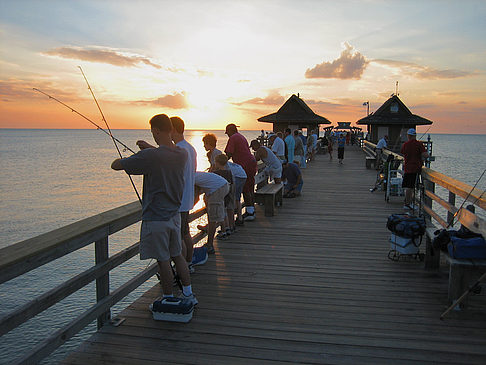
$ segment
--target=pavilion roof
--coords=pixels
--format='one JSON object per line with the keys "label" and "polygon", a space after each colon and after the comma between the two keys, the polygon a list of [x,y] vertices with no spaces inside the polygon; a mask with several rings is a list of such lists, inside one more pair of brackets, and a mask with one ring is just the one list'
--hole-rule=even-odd
{"label": "pavilion roof", "polygon": [[331,124],[331,122],[327,119],[314,113],[306,103],[298,96],[292,95],[280,108],[277,112],[256,119],[260,122],[277,123],[290,123],[294,122],[297,123],[308,122],[318,124]]}
{"label": "pavilion roof", "polygon": [[401,125],[429,125],[433,123],[432,121],[414,114],[409,110],[405,104],[401,101],[397,95],[392,95],[383,105],[372,114],[357,121],[357,124],[362,125],[394,125],[392,124]]}

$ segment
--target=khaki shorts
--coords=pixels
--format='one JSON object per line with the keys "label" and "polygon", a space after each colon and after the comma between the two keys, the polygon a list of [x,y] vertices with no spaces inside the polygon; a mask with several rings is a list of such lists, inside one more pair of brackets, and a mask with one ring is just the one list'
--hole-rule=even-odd
{"label": "khaki shorts", "polygon": [[142,221],[140,237],[140,259],[155,259],[159,261],[168,261],[172,257],[178,257],[181,253],[181,221],[180,214],[176,213],[172,218],[167,221]]}
{"label": "khaki shorts", "polygon": [[280,179],[282,175],[282,166],[277,167],[279,168],[274,168],[271,166],[267,166],[264,171],[265,171],[268,176],[269,176],[270,180],[275,180],[273,179],[278,178]]}
{"label": "khaki shorts", "polygon": [[218,223],[224,221],[226,214],[224,202],[224,197],[228,194],[229,190],[229,184],[227,183],[218,189],[210,195],[205,194],[205,198],[207,210],[208,220],[210,222]]}

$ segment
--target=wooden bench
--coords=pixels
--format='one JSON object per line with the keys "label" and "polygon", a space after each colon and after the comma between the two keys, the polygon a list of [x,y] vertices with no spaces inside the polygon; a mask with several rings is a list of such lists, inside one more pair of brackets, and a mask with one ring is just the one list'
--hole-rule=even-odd
{"label": "wooden bench", "polygon": [[[428,227],[426,230],[426,241],[425,264],[426,269],[438,269],[440,266],[440,255],[443,254],[449,266],[448,298],[451,303],[460,297],[474,282],[478,278],[480,273],[486,272],[486,260],[482,259],[453,259],[447,252],[443,252],[439,249],[434,249],[432,245],[433,238],[435,237],[434,232],[438,229],[434,227]],[[466,305],[466,301],[462,301],[464,307]]]}
{"label": "wooden bench", "polygon": [[263,203],[265,207],[265,216],[274,216],[275,211],[274,210],[275,205],[282,206],[283,202],[283,184],[267,184],[262,187],[255,192],[255,201],[258,203]]}

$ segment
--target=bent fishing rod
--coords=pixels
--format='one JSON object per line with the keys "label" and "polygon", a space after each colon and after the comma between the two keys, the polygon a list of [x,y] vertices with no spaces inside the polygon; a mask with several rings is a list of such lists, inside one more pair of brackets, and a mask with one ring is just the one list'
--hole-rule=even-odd
{"label": "bent fishing rod", "polygon": [[[101,115],[103,121],[104,121],[110,136],[113,142],[118,153],[120,158],[124,158],[123,157],[119,148],[117,144],[117,141],[113,135],[107,121],[105,117],[90,85],[81,67],[79,66],[78,66],[85,80],[89,90],[94,100]],[[137,196],[140,203],[142,206],[142,200],[140,196],[132,178],[130,174],[127,173],[127,175]]]}
{"label": "bent fishing rod", "polygon": [[[73,112],[77,114],[92,124],[99,130],[110,136],[110,133],[109,133],[104,129],[87,117],[68,105],[56,98],[36,88],[33,88],[33,90],[38,92],[59,103],[69,109]],[[111,137],[115,139],[118,143],[124,147],[124,151],[127,150],[133,153],[135,153],[132,149],[125,144],[123,142],[111,135]]]}

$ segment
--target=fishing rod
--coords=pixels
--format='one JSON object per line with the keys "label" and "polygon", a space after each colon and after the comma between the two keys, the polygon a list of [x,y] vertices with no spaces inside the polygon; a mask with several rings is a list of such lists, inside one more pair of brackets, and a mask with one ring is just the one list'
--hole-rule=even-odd
{"label": "fishing rod", "polygon": [[[457,211],[454,214],[447,226],[446,229],[453,225],[454,220],[455,218],[459,213],[470,196],[475,189],[478,184],[486,172],[486,170],[485,168],[481,175],[478,179],[475,184],[469,192],[468,194]],[[485,192],[486,191],[483,191],[480,196],[476,198],[476,200],[472,203],[474,204],[481,199]]]}
{"label": "fishing rod", "polygon": [[[87,85],[101,115],[103,121],[104,121],[110,136],[113,142],[118,153],[120,158],[124,158],[123,157],[119,148],[117,144],[117,141],[113,135],[107,121],[105,117],[90,85],[81,67],[79,66],[78,66],[85,80]],[[142,204],[142,200],[130,174],[127,173],[127,175],[137,196],[140,203],[141,204]]]}
{"label": "fishing rod", "polygon": [[424,132],[420,138],[418,138],[419,142],[425,135],[426,133],[427,135],[427,132],[431,129],[432,125],[430,125],[428,129]]}
{"label": "fishing rod", "polygon": [[[97,124],[87,117],[71,107],[58,99],[36,88],[33,88],[33,90],[38,92],[59,103],[69,109],[73,112],[77,114],[92,124],[99,130],[103,132],[108,135],[111,135],[108,132]],[[124,147],[124,151],[128,150],[129,151],[133,153],[135,153],[133,150],[121,141],[116,138],[112,136],[111,137],[113,138],[121,145]]]}

